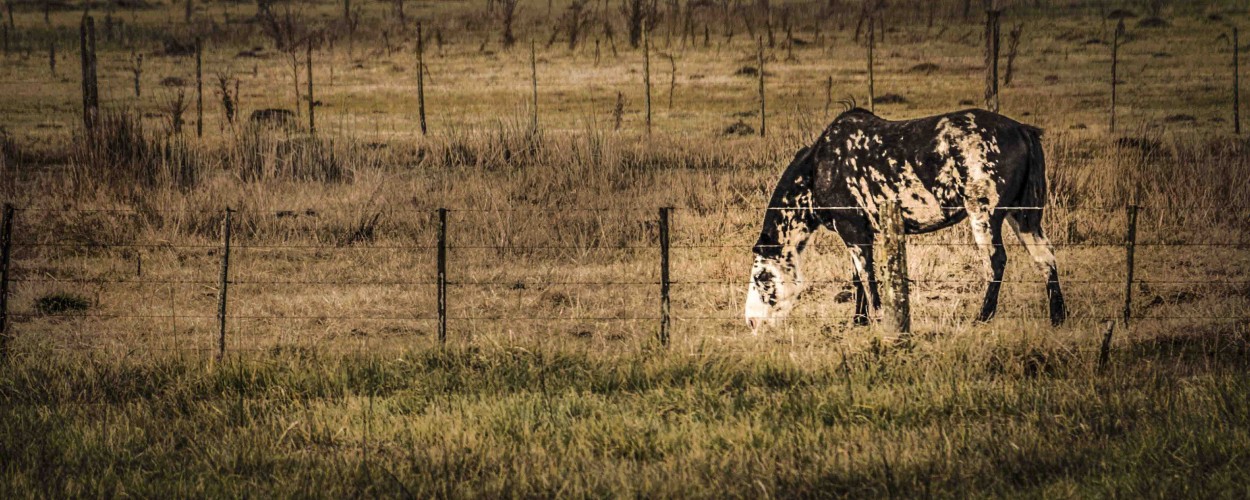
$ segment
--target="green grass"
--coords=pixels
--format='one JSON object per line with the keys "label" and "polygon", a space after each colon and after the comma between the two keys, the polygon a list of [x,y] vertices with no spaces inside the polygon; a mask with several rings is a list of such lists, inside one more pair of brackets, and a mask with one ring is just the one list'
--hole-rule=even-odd
{"label": "green grass", "polygon": [[[721,351],[606,353],[544,345],[393,352],[385,356],[294,353],[217,364],[196,359],[139,360],[93,357],[18,359],[0,371],[0,422],[6,495],[143,496],[604,496],[793,497],[797,496],[1236,497],[1243,492],[1249,410],[1246,333],[1180,339],[1173,345],[1131,343],[1105,371],[1096,370],[1092,352],[1067,344],[1045,350],[1023,342],[979,349],[943,341],[911,349],[879,346],[825,353],[824,363],[775,348],[747,354]],[[1182,363],[1177,349],[1203,362]]]}

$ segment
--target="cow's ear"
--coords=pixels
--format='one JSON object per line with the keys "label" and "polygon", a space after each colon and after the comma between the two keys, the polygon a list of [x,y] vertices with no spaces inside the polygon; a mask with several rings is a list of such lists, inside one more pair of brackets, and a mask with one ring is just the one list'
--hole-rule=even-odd
{"label": "cow's ear", "polygon": [[800,149],[795,155],[792,161],[797,161],[805,155],[811,148],[806,146]]}

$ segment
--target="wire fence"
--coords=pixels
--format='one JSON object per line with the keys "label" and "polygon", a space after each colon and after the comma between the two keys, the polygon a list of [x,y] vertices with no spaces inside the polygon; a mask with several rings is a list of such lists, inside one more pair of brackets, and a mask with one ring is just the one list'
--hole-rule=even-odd
{"label": "wire fence", "polygon": [[[458,339],[555,333],[603,342],[652,341],[746,333],[742,309],[762,208],[550,208],[393,210],[393,229],[363,237],[324,242],[325,227],[293,226],[276,233],[270,226],[290,217],[287,212],[226,211],[188,214],[220,219],[218,234],[173,236],[157,231],[138,231],[126,217],[115,227],[100,228],[100,216],[141,213],[130,209],[5,208],[0,321],[4,349],[168,351],[193,353],[270,352],[291,348],[356,349],[390,345],[434,345]],[[1250,323],[1250,242],[1241,240],[1245,227],[1178,223],[1174,207],[1057,207],[1048,221],[1068,298],[1070,322]],[[921,327],[971,322],[986,285],[975,245],[965,231],[948,231],[909,236],[912,320]],[[806,297],[785,323],[789,328],[837,331],[854,320],[854,287],[844,243],[834,236],[813,238],[804,255]],[[1005,292],[996,321],[1045,322],[1045,281],[1022,252],[1000,284]],[[862,210],[858,207],[804,207],[808,211]]]}

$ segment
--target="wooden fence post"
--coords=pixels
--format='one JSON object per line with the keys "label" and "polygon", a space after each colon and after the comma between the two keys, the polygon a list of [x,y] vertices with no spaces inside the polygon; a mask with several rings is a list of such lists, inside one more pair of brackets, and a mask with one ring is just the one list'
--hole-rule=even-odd
{"label": "wooden fence post", "polygon": [[985,28],[986,48],[985,60],[986,70],[986,81],[985,94],[986,108],[993,112],[999,112],[999,106],[998,66],[1000,37],[1000,11],[991,8],[986,11],[986,24]]}
{"label": "wooden fence post", "polygon": [[[427,134],[427,128],[425,104],[424,93],[424,79],[425,69],[423,53],[423,37],[422,22],[417,22],[417,86],[420,129],[423,136]],[[345,0],[345,10],[347,3],[350,0]]]}
{"label": "wooden fence post", "polygon": [[1100,349],[1098,364],[1099,370],[1104,370],[1109,361],[1111,344],[1115,323],[1114,321],[1105,321],[1105,329]]}
{"label": "wooden fence post", "polygon": [[1233,61],[1233,116],[1234,130],[1235,134],[1240,134],[1241,129],[1240,124],[1240,107],[1239,102],[1240,98],[1239,83],[1239,45],[1238,28],[1234,25],[1232,29]]}
{"label": "wooden fence post", "polygon": [[313,74],[313,42],[311,38],[307,41],[306,54],[306,77],[308,90],[307,94],[308,98],[308,115],[309,119],[310,135],[315,135],[316,130],[315,125],[315,116],[314,112],[315,104]]}
{"label": "wooden fence post", "polygon": [[12,240],[12,230],[14,215],[14,208],[12,204],[6,203],[3,207],[2,226],[0,226],[0,364],[7,362],[10,336],[8,332],[8,292],[10,261]]}
{"label": "wooden fence post", "polygon": [[661,345],[667,347],[670,340],[670,313],[671,309],[670,300],[670,224],[672,207],[661,207],[659,211],[659,237],[661,265],[661,303],[659,340]]}
{"label": "wooden fence post", "polygon": [[538,128],[538,91],[536,65],[536,55],[535,42],[531,37],[531,54],[530,52],[532,92],[532,118],[531,123],[532,131],[537,132]]}
{"label": "wooden fence post", "polygon": [[1132,313],[1131,309],[1132,301],[1132,288],[1134,280],[1135,266],[1135,249],[1137,234],[1138,206],[1131,203],[1127,209],[1127,230],[1125,243],[1126,259],[1126,273],[1123,314],[1123,322],[1126,327],[1129,325]]}
{"label": "wooden fence post", "polygon": [[868,72],[868,103],[870,112],[875,112],[875,91],[874,86],[875,82],[874,67],[874,47],[875,43],[874,38],[874,23],[868,22],[868,34],[867,38],[868,44],[867,60]]}
{"label": "wooden fence post", "polygon": [[233,209],[226,207],[222,223],[222,255],[219,285],[218,308],[217,314],[219,327],[218,338],[218,352],[217,356],[218,362],[224,358],[226,348],[227,310],[227,300],[229,277],[229,261],[231,241],[231,221]]}
{"label": "wooden fence post", "polygon": [[650,77],[649,48],[650,30],[646,26],[646,22],[644,22],[642,33],[644,54],[644,66],[643,70],[645,98],[645,122],[646,134],[650,136],[651,130],[652,117],[651,106],[651,86]]}
{"label": "wooden fence post", "polygon": [[438,228],[437,257],[437,303],[438,325],[438,341],[440,346],[445,345],[447,334],[447,244],[447,217],[448,209],[439,207],[438,212],[439,223]]}
{"label": "wooden fence post", "polygon": [[[196,100],[197,104],[196,112],[197,112],[196,128],[197,138],[202,138],[203,128],[203,103],[202,62],[202,40],[197,37],[195,41]],[[188,0],[188,23],[190,18],[190,0]]]}
{"label": "wooden fence post", "polygon": [[89,131],[93,131],[99,112],[98,91],[96,73],[95,37],[94,19],[88,15],[83,18],[80,28],[80,45],[84,123],[85,128]]}
{"label": "wooden fence post", "polygon": [[902,334],[911,333],[910,310],[910,295],[906,253],[906,240],[901,202],[896,198],[881,206],[880,222],[883,246],[886,254],[884,269],[885,275],[885,286],[883,296],[883,303],[886,310],[884,316],[888,328]]}
{"label": "wooden fence post", "polygon": [[1112,53],[1111,76],[1111,93],[1110,120],[1109,129],[1111,133],[1115,133],[1116,117],[1117,93],[1118,75],[1118,52],[1120,44],[1120,38],[1124,33],[1125,27],[1123,19],[1120,19],[1115,30],[1113,37]]}
{"label": "wooden fence post", "polygon": [[758,72],[758,91],[760,103],[760,128],[759,132],[761,137],[764,137],[766,133],[766,105],[765,82],[765,63],[763,37],[757,38],[758,46],[757,54]]}

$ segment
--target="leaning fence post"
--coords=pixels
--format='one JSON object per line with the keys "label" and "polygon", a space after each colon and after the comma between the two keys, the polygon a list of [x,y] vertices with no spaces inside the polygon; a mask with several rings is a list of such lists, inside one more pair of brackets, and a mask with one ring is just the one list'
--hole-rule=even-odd
{"label": "leaning fence post", "polygon": [[661,274],[661,303],[659,340],[662,346],[668,347],[670,338],[670,253],[670,229],[671,207],[661,207],[659,211],[659,234]]}
{"label": "leaning fence post", "polygon": [[226,348],[227,308],[227,302],[229,263],[231,236],[231,215],[233,210],[227,206],[222,223],[222,253],[217,314],[219,327],[218,338],[218,350],[217,359],[220,360],[224,357]]}
{"label": "leaning fence post", "polygon": [[1099,354],[1098,366],[1099,370],[1105,369],[1110,359],[1110,351],[1112,338],[1115,324],[1114,321],[1105,321],[1105,328]]}
{"label": "leaning fence post", "polygon": [[897,198],[882,205],[880,214],[884,249],[886,253],[884,270],[886,275],[883,302],[886,309],[885,319],[889,324],[885,326],[901,334],[907,334],[911,332],[910,314],[909,285],[906,254],[906,240],[901,203]]}
{"label": "leaning fence post", "polygon": [[[423,136],[427,134],[426,113],[425,109],[424,86],[424,75],[425,68],[423,50],[423,41],[422,22],[417,22],[417,38],[416,42],[417,56],[417,77],[418,105],[420,129]],[[346,4],[347,0],[345,0],[345,9],[347,9]]]}
{"label": "leaning fence post", "polygon": [[447,333],[447,272],[446,268],[447,260],[446,249],[447,209],[439,207],[438,212],[439,220],[437,250],[437,303],[438,325],[438,339],[440,346],[445,345]]}
{"label": "leaning fence post", "polygon": [[1130,204],[1127,208],[1127,230],[1125,243],[1126,259],[1126,274],[1124,298],[1123,319],[1124,324],[1127,328],[1131,318],[1131,310],[1132,288],[1134,280],[1134,267],[1138,212],[1138,206],[1134,204]]}
{"label": "leaning fence post", "polygon": [[0,364],[8,360],[8,345],[10,337],[8,331],[8,291],[13,219],[14,219],[14,208],[12,204],[6,203],[3,207],[3,220],[0,229]]}

